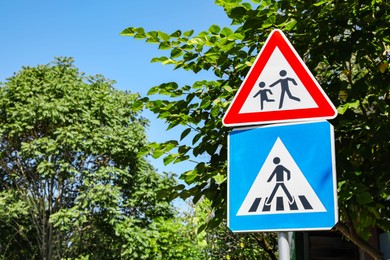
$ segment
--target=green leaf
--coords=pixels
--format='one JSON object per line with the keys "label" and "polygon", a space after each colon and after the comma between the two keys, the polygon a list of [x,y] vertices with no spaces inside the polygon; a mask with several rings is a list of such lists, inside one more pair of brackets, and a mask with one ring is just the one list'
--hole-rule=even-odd
{"label": "green leaf", "polygon": [[158,48],[161,50],[168,50],[172,48],[170,47],[172,47],[170,42],[162,42],[160,43]]}
{"label": "green leaf", "polygon": [[342,105],[337,108],[337,112],[341,115],[342,115],[349,109],[354,109],[358,108],[360,104],[359,100],[355,100],[357,101],[346,103]]}
{"label": "green leaf", "polygon": [[222,87],[226,90],[226,91],[230,93],[234,92],[233,88],[231,88],[231,86],[226,85]]}
{"label": "green leaf", "polygon": [[154,150],[152,154],[152,156],[155,160],[156,159],[160,157],[164,154],[164,151],[162,150]]}
{"label": "green leaf", "polygon": [[187,43],[191,45],[195,45],[204,44],[204,41],[200,38],[192,38],[194,39],[190,39]]}
{"label": "green leaf", "polygon": [[158,32],[154,31],[152,31],[145,34],[147,36],[147,40],[146,41],[150,43],[159,43],[160,41],[158,37],[159,36]]}
{"label": "green leaf", "polygon": [[366,192],[363,192],[357,195],[357,200],[359,204],[363,205],[373,202],[373,198],[371,194],[369,192],[365,191]]}
{"label": "green leaf", "polygon": [[125,36],[134,36],[138,34],[138,35],[140,34],[144,34],[144,30],[145,29],[141,28],[130,27],[126,29],[121,32],[120,35]]}
{"label": "green leaf", "polygon": [[219,26],[217,25],[212,25],[211,27],[210,25],[209,32],[213,34],[218,34],[220,31],[221,30]]}
{"label": "green leaf", "polygon": [[171,58],[175,58],[179,57],[183,55],[183,51],[182,50],[178,48],[173,48],[175,49],[172,49],[170,56],[171,54]]}
{"label": "green leaf", "polygon": [[191,157],[188,155],[181,155],[177,157],[174,161],[175,165],[177,163],[183,162],[181,161],[186,161]]}
{"label": "green leaf", "polygon": [[182,34],[186,37],[190,37],[194,32],[194,30],[190,30],[185,32]]}
{"label": "green leaf", "polygon": [[226,27],[224,27],[221,32],[221,35],[225,36],[226,37],[227,37],[233,34],[233,32],[230,28]]}
{"label": "green leaf", "polygon": [[163,56],[161,57],[156,57],[151,60],[152,64],[154,62],[162,62],[168,60],[168,57]]}
{"label": "green leaf", "polygon": [[168,59],[162,62],[163,65],[173,64],[177,64],[177,61],[176,61],[172,59]]}
{"label": "green leaf", "polygon": [[201,109],[205,109],[209,107],[211,105],[212,101],[211,101],[209,96],[206,97],[205,96],[201,102],[200,106],[198,107]]}
{"label": "green leaf", "polygon": [[187,184],[189,184],[193,183],[193,182],[198,175],[197,176],[197,171],[193,170],[191,171],[187,171],[184,175],[184,179]]}
{"label": "green leaf", "polygon": [[291,31],[295,26],[297,22],[295,19],[293,19],[289,20],[287,23],[286,22],[283,26],[286,31]]}
{"label": "green leaf", "polygon": [[218,175],[213,176],[214,180],[219,184],[220,184],[226,181],[226,176],[220,174],[216,174]]}
{"label": "green leaf", "polygon": [[230,40],[243,40],[245,39],[245,35],[241,33],[234,33],[227,38]]}
{"label": "green leaf", "polygon": [[324,0],[320,1],[316,3],[312,4],[315,6],[320,6],[324,4],[326,4],[332,2],[332,0],[331,1],[327,0]]}
{"label": "green leaf", "polygon": [[262,25],[263,30],[264,29],[269,28],[275,25],[276,21],[276,16],[274,15],[272,15],[270,16],[266,19]]}
{"label": "green leaf", "polygon": [[238,19],[242,18],[246,13],[247,15],[247,9],[241,6],[235,8],[230,11],[230,16],[233,18]]}
{"label": "green leaf", "polygon": [[191,132],[191,128],[188,128],[186,129],[181,133],[180,140],[182,140]]}
{"label": "green leaf", "polygon": [[181,35],[181,31],[180,30],[176,30],[175,32],[170,35],[170,37],[180,37]]}
{"label": "green leaf", "polygon": [[170,37],[168,34],[160,31],[158,31],[158,36],[161,40],[165,41],[169,41]]}
{"label": "green leaf", "polygon": [[164,165],[168,165],[169,164],[175,160],[177,158],[178,154],[169,154],[168,156],[164,157],[163,161],[164,163]]}
{"label": "green leaf", "polygon": [[158,93],[160,89],[160,86],[155,86],[151,88],[150,88],[148,92],[147,91],[147,95],[153,95]]}

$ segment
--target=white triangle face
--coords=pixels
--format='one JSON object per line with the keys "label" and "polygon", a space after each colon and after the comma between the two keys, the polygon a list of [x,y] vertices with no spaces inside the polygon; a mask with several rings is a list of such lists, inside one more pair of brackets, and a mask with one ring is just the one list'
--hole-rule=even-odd
{"label": "white triangle face", "polygon": [[278,137],[258,174],[239,210],[236,215],[238,216],[249,215],[273,214],[300,213],[327,212],[322,203],[310,185],[283,143]]}
{"label": "white triangle face", "polygon": [[249,95],[241,108],[240,113],[267,112],[274,111],[291,110],[311,108],[318,108],[318,106],[300,80],[278,47],[276,47],[258,78]]}

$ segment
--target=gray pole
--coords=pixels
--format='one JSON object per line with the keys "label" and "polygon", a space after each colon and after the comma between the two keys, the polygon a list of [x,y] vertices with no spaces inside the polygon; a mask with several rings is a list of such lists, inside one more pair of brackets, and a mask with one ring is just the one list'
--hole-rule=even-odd
{"label": "gray pole", "polygon": [[279,260],[290,260],[290,248],[288,238],[288,232],[278,232],[278,244]]}

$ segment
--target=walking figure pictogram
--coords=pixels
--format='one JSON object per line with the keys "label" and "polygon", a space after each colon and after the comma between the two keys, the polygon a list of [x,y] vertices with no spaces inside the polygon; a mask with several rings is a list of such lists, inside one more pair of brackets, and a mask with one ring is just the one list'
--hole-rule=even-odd
{"label": "walking figure pictogram", "polygon": [[299,98],[292,95],[289,88],[289,81],[293,83],[295,85],[297,85],[296,81],[292,78],[288,78],[290,77],[283,78],[284,77],[288,74],[287,73],[285,70],[281,70],[279,73],[279,74],[282,78],[278,80],[270,85],[270,87],[272,87],[280,83],[281,87],[281,93],[279,105],[279,109],[281,109],[283,105],[284,97],[285,93],[287,93],[288,97],[293,100],[300,102],[300,100]]}
{"label": "walking figure pictogram", "polygon": [[271,90],[269,89],[262,89],[267,85],[263,82],[260,82],[259,84],[260,90],[252,97],[255,98],[258,96],[260,97],[260,106],[262,111],[264,106],[264,101],[269,102],[273,102],[276,100],[270,99],[268,97],[268,93],[273,94]]}
{"label": "walking figure pictogram", "polygon": [[271,182],[271,181],[275,176],[276,180],[276,184],[270,196],[265,202],[266,205],[270,205],[276,193],[280,186],[282,188],[288,199],[290,204],[294,204],[294,199],[289,192],[286,187],[284,183],[284,178],[285,172],[287,175],[287,181],[290,180],[291,176],[290,172],[287,168],[282,165],[278,164],[280,163],[280,158],[276,156],[273,160],[274,164],[276,164],[277,165],[271,175],[267,181],[267,182]]}

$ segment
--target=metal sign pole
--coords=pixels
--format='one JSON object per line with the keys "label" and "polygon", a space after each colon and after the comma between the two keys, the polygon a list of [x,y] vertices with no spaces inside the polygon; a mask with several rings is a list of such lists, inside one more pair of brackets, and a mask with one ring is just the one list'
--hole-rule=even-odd
{"label": "metal sign pole", "polygon": [[279,260],[290,260],[290,248],[288,238],[288,232],[278,232],[278,246],[279,256]]}

